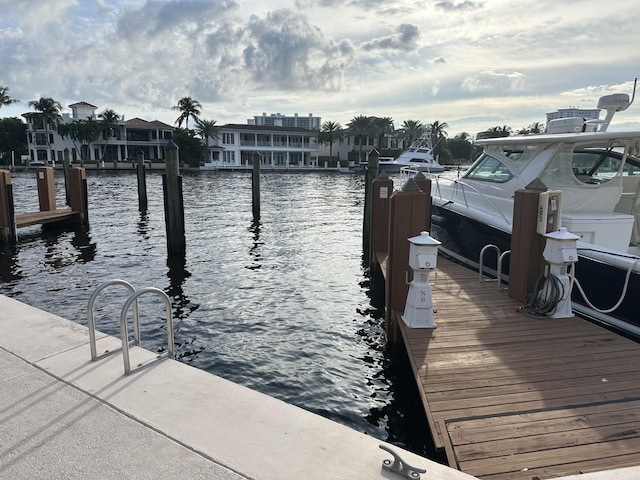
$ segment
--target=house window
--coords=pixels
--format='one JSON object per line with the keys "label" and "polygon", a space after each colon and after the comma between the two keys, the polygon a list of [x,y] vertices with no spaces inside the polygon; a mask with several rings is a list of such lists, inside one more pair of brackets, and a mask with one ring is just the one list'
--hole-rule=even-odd
{"label": "house window", "polygon": [[233,151],[223,151],[223,161],[224,163],[235,164],[235,152]]}
{"label": "house window", "polygon": [[235,142],[235,134],[233,133],[223,133],[222,136],[222,143],[225,144],[234,144]]}

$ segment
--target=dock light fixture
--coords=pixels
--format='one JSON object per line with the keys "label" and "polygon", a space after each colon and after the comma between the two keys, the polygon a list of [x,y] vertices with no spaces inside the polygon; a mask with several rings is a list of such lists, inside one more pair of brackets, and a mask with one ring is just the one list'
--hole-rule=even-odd
{"label": "dock light fixture", "polygon": [[407,239],[410,243],[409,260],[409,265],[413,272],[413,279],[410,283],[404,314],[402,318],[406,325],[411,328],[436,328],[437,326],[434,320],[434,312],[432,300],[432,290],[429,281],[430,271],[436,268],[438,247],[441,243],[429,236],[429,232],[423,231],[420,235]]}

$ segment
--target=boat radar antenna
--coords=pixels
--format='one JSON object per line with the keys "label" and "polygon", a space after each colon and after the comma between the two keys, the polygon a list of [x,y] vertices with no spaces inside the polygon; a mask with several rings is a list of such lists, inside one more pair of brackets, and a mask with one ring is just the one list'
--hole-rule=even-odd
{"label": "boat radar antenna", "polygon": [[606,131],[615,113],[626,110],[634,102],[637,82],[637,78],[635,78],[634,83],[632,96],[630,100],[628,94],[613,94],[600,97],[597,107],[598,109],[602,109],[607,111],[606,117],[603,121],[599,131],[604,132]]}

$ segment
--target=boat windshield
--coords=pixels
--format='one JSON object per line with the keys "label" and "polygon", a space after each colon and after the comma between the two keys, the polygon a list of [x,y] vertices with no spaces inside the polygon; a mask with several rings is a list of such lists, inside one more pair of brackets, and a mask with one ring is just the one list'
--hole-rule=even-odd
{"label": "boat windshield", "polygon": [[624,149],[615,146],[601,147],[577,147],[573,145],[563,145],[555,153],[547,164],[540,178],[547,186],[570,186],[593,185],[608,183],[617,177],[619,173],[626,175],[640,175],[640,165],[637,158],[629,156],[625,159]]}
{"label": "boat windshield", "polygon": [[504,183],[513,178],[513,174],[502,161],[495,157],[483,152],[473,165],[464,176],[463,178],[498,183]]}

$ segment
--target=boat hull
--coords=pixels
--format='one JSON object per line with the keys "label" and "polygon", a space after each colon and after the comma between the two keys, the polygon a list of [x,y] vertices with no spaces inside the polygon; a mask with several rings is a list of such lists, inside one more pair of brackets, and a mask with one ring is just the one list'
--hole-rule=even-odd
{"label": "boat hull", "polygon": [[[483,247],[489,244],[495,245],[503,252],[511,249],[511,234],[470,218],[441,206],[433,205],[430,233],[442,243],[441,248],[444,253],[474,268],[478,269],[480,253]],[[627,271],[622,268],[580,255],[575,268],[575,276],[592,304],[601,309],[609,309],[617,303],[622,293]],[[629,278],[627,293],[623,302],[616,310],[608,314],[600,314],[589,307],[576,287],[571,293],[574,310],[585,316],[640,338],[640,294],[640,274],[632,273]],[[495,272],[497,271],[497,255],[486,253],[482,264]],[[502,272],[508,272],[508,256],[502,267]]]}

